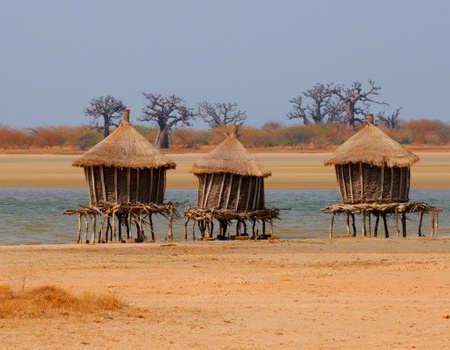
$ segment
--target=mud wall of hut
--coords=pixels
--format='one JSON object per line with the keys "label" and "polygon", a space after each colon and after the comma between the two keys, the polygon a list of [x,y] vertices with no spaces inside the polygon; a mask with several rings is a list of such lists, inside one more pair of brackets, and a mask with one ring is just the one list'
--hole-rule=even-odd
{"label": "mud wall of hut", "polygon": [[85,168],[85,176],[89,188],[91,204],[96,204],[100,202],[138,203],[151,203],[158,204],[163,203],[165,191],[166,175],[166,170],[161,168],[147,169],[118,168],[112,167],[92,166]]}
{"label": "mud wall of hut", "polygon": [[339,184],[341,196],[344,203],[392,202],[407,202],[409,199],[410,177],[410,167],[379,167],[361,163],[354,164],[335,165],[337,180]]}
{"label": "mud wall of hut", "polygon": [[202,174],[198,176],[199,182],[197,206],[203,208],[215,208],[226,209],[241,212],[245,212],[263,209],[265,204],[264,191],[264,177],[243,176],[227,173],[217,173],[215,174]]}

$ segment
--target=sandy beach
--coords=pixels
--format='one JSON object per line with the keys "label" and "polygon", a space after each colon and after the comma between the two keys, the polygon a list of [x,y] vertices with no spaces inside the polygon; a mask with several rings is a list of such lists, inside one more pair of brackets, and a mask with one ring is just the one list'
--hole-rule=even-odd
{"label": "sandy beach", "polygon": [[[121,310],[87,314],[63,311],[52,316],[0,318],[1,349],[10,349],[281,349],[447,349],[450,343],[450,238],[355,238],[257,241],[141,243],[84,245],[80,244],[0,246],[0,284],[20,290],[46,285],[54,285],[79,295],[87,292],[119,298],[126,306]],[[85,188],[83,170],[70,166],[76,155],[14,155],[0,154],[0,187],[28,187]],[[274,173],[266,182],[268,189],[335,189],[334,168],[322,166],[327,153],[255,154]],[[450,157],[448,152],[420,152],[421,161],[412,168],[412,188],[423,189],[450,188]],[[196,178],[189,171],[190,167],[202,154],[169,154],[178,165],[168,176],[167,188],[197,188]]]}
{"label": "sandy beach", "polygon": [[53,317],[0,319],[2,349],[289,349],[446,349],[450,343],[450,296],[448,292],[450,288],[450,240],[442,239],[315,239],[299,241],[157,243],[93,245],[1,246],[0,284],[29,288],[41,285],[55,285],[76,293],[93,292],[97,295],[115,295],[127,305],[126,310],[88,315],[79,315],[65,312]]}

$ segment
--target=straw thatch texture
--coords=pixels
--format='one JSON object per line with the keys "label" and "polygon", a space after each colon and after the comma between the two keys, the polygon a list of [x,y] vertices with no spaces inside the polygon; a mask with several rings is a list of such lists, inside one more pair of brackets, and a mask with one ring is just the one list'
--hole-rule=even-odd
{"label": "straw thatch texture", "polygon": [[129,123],[129,111],[125,109],[122,124],[106,138],[74,161],[72,165],[84,168],[86,180],[89,188],[91,205],[103,202],[122,203],[152,203],[159,204],[163,202],[165,190],[166,176],[166,170],[176,168],[175,164],[153,146],[137,131]]}
{"label": "straw thatch texture", "polygon": [[409,167],[419,160],[418,156],[405,149],[404,147],[387,135],[373,124],[368,124],[360,131],[351,137],[336,150],[324,164],[329,165],[357,163],[362,163],[381,167],[385,166],[390,167]]}
{"label": "straw thatch texture", "polygon": [[234,127],[233,133],[229,136],[211,152],[196,162],[193,166],[192,172],[199,178],[198,199],[197,204],[199,208],[211,208],[231,210],[238,212],[244,212],[262,209],[264,208],[264,177],[270,176],[272,173],[251,155],[237,139],[237,126]]}
{"label": "straw thatch texture", "polygon": [[368,124],[339,147],[335,151],[329,159],[325,161],[325,165],[335,165],[336,175],[342,199],[345,204],[380,202],[386,203],[393,202],[407,202],[409,198],[410,178],[410,166],[420,159],[372,124],[373,115],[368,115]]}
{"label": "straw thatch texture", "polygon": [[136,169],[153,168],[175,169],[176,165],[157,149],[136,130],[129,124],[122,123],[119,127],[106,138],[86,152],[72,163],[73,166],[81,167],[94,166],[103,166],[121,168],[132,168]]}
{"label": "straw thatch texture", "polygon": [[271,176],[271,172],[266,168],[249,152],[245,148],[238,140],[236,134],[232,134],[220,144],[212,151],[204,157],[198,160],[193,166],[192,173],[196,175],[202,174],[227,173],[245,176],[249,176],[266,177]]}

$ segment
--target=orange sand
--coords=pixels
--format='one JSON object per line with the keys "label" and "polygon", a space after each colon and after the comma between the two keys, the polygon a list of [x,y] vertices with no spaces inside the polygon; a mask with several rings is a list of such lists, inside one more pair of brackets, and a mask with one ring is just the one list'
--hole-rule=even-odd
{"label": "orange sand", "polygon": [[1,246],[0,283],[24,288],[45,285],[56,285],[74,293],[91,292],[101,295],[113,294],[135,309],[120,313],[79,316],[64,312],[54,318],[16,319],[0,319],[2,349],[238,349],[445,349],[450,345],[450,319],[445,318],[450,312],[450,239],[330,239],[275,242],[205,242],[160,244],[156,243],[92,245]]}

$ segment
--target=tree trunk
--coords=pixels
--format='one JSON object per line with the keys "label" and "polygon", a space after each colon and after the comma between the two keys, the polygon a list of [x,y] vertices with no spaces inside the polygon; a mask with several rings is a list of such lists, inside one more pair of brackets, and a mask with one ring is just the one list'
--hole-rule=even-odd
{"label": "tree trunk", "polygon": [[168,130],[164,129],[159,129],[157,135],[155,139],[155,147],[158,149],[168,149],[169,147],[169,135]]}
{"label": "tree trunk", "polygon": [[110,121],[108,116],[104,116],[104,127],[103,136],[105,139],[108,135],[109,136]]}

